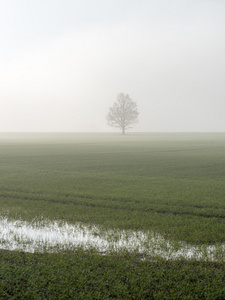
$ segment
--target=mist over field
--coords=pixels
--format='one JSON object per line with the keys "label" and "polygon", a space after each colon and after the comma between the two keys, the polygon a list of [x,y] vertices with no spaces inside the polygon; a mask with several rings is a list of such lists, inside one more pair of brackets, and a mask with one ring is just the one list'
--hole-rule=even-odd
{"label": "mist over field", "polygon": [[225,1],[218,0],[21,0],[0,0],[0,279],[0,299],[225,299],[225,221],[224,181],[225,159],[225,84]]}
{"label": "mist over field", "polygon": [[128,93],[137,104],[140,115],[140,123],[132,130],[137,132],[184,131],[205,131],[225,131],[225,119],[223,115],[225,104],[224,97],[225,59],[224,55],[225,45],[225,2],[218,0],[181,0],[124,1],[114,0],[79,1],[43,0],[38,1],[20,0],[0,1],[0,131],[26,131],[93,132],[118,131],[108,127],[105,118],[109,108],[116,99],[117,94],[121,92]]}

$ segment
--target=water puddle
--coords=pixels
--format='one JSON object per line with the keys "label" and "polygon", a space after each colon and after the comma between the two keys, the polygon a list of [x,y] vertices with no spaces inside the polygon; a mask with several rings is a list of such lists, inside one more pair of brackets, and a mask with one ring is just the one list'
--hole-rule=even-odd
{"label": "water puddle", "polygon": [[24,221],[16,220],[10,220],[2,217],[0,220],[0,248],[7,250],[17,250],[34,253],[34,252],[70,250],[74,250],[80,247],[87,249],[93,248],[102,253],[107,253],[111,251],[118,251],[125,250],[151,258],[160,257],[166,259],[190,259],[216,261],[225,259],[225,245],[199,246],[193,246],[180,242],[176,244],[166,240],[162,236],[150,232],[144,233],[140,231],[118,230],[103,230],[99,227],[95,226],[89,226],[79,223],[74,225],[63,222],[48,222],[46,221],[29,223]]}

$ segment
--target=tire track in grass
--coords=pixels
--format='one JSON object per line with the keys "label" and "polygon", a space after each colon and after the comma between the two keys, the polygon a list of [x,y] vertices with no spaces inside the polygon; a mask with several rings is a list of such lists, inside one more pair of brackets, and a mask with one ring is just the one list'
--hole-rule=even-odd
{"label": "tire track in grass", "polygon": [[[53,199],[35,198],[24,197],[18,196],[12,195],[14,196],[7,195],[9,196],[5,196],[1,197],[7,199],[11,198],[20,200],[39,201],[47,202],[51,203],[70,204],[89,207],[95,207],[112,209],[117,210],[135,211],[146,212],[151,212],[161,214],[180,215],[193,216],[207,218],[212,218],[225,219],[225,216],[223,215],[208,214],[198,213],[185,212],[179,211],[180,212],[174,211],[162,210],[151,208],[143,209],[135,207],[136,208],[128,207],[124,207],[113,205],[107,205],[91,203],[84,203],[84,202],[65,200],[67,201]],[[77,196],[76,199],[78,198],[83,199],[109,201],[120,201],[124,201],[120,199],[107,200],[109,199],[100,199],[92,197],[81,196]],[[134,201],[130,200],[129,201],[129,202],[134,203],[136,203]],[[126,200],[125,200],[124,202],[128,202]],[[175,206],[178,207],[180,206]],[[189,206],[192,207],[194,206]]]}
{"label": "tire track in grass", "polygon": [[[115,201],[120,201],[124,203],[128,202],[133,203],[146,203],[145,200],[129,199],[125,199],[119,198],[121,199],[111,198],[98,198],[95,196],[86,195],[74,194],[60,194],[57,196],[62,197],[69,198],[73,198],[77,199],[78,198],[82,199],[99,200],[117,202]],[[160,202],[160,204],[155,204],[153,205],[158,205],[163,206],[161,205],[172,207],[181,207],[203,209],[215,209],[224,210],[225,212],[225,207],[215,206],[209,205],[211,206],[205,205],[190,205],[182,203],[182,205],[172,203],[168,203],[168,199],[167,202]],[[51,194],[42,192],[35,192],[19,191],[13,190],[15,191],[9,190],[0,190],[0,192],[6,192],[19,193],[31,195],[30,194],[36,195],[47,196],[51,196]],[[0,197],[9,198],[19,199],[30,200],[28,199],[33,200],[48,201],[47,199],[33,198],[26,197],[22,196],[12,195],[1,195],[0,193]],[[72,203],[72,200],[71,202],[67,200],[66,201],[58,200],[51,200],[53,201],[57,201],[63,203]]]}

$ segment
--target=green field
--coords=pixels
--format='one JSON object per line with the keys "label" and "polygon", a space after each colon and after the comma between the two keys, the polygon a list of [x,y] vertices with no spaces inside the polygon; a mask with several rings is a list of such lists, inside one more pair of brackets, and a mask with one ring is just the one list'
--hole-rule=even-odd
{"label": "green field", "polygon": [[[11,219],[32,222],[36,220],[62,221],[74,224],[81,222],[85,224],[96,225],[108,230],[130,230],[156,233],[173,242],[183,242],[193,245],[222,245],[225,241],[225,133],[174,133],[130,134],[123,136],[116,134],[75,134],[71,133],[59,134],[2,134],[0,136],[0,215]],[[64,285],[63,280],[68,279],[68,289],[57,299],[77,299],[79,294],[80,299],[126,298],[131,299],[177,299],[181,297],[192,300],[194,295],[199,299],[225,299],[225,291],[222,284],[224,278],[224,263],[190,262],[142,261],[134,254],[116,253],[109,257],[102,257],[92,250],[84,252],[79,250],[72,253],[38,254],[22,254],[18,252],[2,252],[0,263],[0,276],[2,287],[2,298],[16,299],[16,285],[22,289],[31,289],[27,299],[56,299],[54,295],[50,298],[50,286],[53,290],[54,282]],[[38,272],[31,280],[32,267],[40,262],[47,273]],[[117,289],[106,287],[106,281],[110,283],[110,279]],[[74,269],[67,267],[68,256],[74,265]],[[82,257],[81,267],[74,262]],[[98,292],[94,294],[95,287],[91,284],[99,287]],[[48,275],[53,280],[46,283]],[[65,270],[52,274],[53,270]],[[18,277],[13,278],[16,269]],[[119,273],[113,277],[113,270]],[[76,274],[70,279],[68,274]],[[185,288],[186,283],[190,288]]]}

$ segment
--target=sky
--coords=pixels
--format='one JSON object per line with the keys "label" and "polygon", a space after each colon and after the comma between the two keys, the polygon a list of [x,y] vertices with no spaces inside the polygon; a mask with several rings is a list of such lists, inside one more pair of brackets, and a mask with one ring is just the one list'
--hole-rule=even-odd
{"label": "sky", "polygon": [[117,132],[117,130],[109,127],[105,118],[117,95],[122,92],[129,95],[137,103],[139,114],[139,123],[130,131],[141,132],[225,132],[225,126],[225,0],[0,0],[0,132]]}

